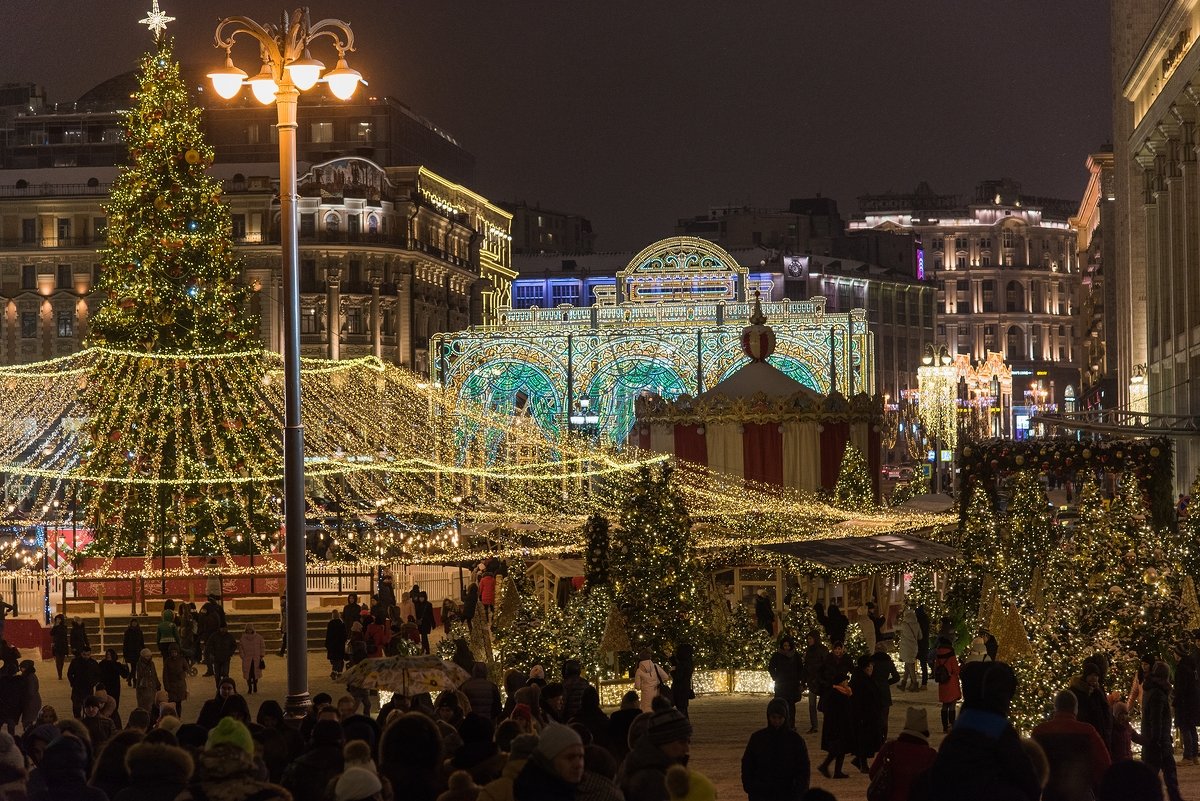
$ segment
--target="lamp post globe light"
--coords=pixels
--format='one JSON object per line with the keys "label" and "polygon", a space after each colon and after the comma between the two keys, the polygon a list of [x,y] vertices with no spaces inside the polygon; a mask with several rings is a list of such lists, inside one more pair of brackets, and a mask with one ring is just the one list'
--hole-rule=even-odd
{"label": "lamp post globe light", "polygon": [[[298,8],[290,14],[283,12],[281,25],[259,23],[244,16],[231,16],[218,22],[213,43],[225,51],[225,65],[208,73],[217,94],[230,100],[247,84],[261,104],[275,103],[277,108],[280,179],[281,237],[284,305],[284,495],[287,614],[286,633],[293,647],[287,651],[287,714],[301,717],[310,705],[307,670],[307,615],[305,551],[304,442],[300,403],[300,305],[298,272],[297,163],[297,109],[299,94],[323,80],[338,99],[350,99],[363,77],[347,65],[346,53],[354,51],[354,37],[348,22],[326,18],[312,25],[308,8]],[[259,47],[262,67],[252,79],[233,63],[232,50],[238,36],[253,40]],[[309,45],[323,36],[330,39],[338,56],[335,68],[321,75],[324,65],[312,57]]]}

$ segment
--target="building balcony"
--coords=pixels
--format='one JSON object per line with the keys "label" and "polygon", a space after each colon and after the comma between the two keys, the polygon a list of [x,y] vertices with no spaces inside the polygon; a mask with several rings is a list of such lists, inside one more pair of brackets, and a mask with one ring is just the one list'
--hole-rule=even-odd
{"label": "building balcony", "polygon": [[103,238],[82,236],[84,237],[46,237],[30,240],[19,238],[0,239],[0,248],[9,249],[93,249],[105,245],[107,241]]}

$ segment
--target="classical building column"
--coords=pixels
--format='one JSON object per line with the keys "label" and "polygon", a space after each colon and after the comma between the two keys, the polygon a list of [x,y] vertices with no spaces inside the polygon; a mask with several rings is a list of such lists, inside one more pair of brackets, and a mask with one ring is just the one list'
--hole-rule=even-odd
{"label": "classical building column", "polygon": [[335,360],[340,360],[341,301],[340,284],[342,271],[339,264],[331,264],[326,268],[328,318],[327,343],[328,359]]}
{"label": "classical building column", "polygon": [[370,308],[371,320],[372,352],[376,358],[382,358],[382,334],[381,301],[380,293],[382,281],[382,277],[378,271],[373,270],[369,278],[371,290],[371,304]]}
{"label": "classical building column", "polygon": [[397,276],[396,351],[396,363],[402,366],[411,367],[413,358],[412,338],[413,320],[413,285],[412,264],[408,271]]}

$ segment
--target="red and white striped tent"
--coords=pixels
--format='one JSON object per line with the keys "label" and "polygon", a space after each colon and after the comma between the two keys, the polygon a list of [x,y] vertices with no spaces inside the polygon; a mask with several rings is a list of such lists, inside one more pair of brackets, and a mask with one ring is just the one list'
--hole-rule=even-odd
{"label": "red and white striped tent", "polygon": [[742,336],[743,350],[752,361],[729,377],[695,398],[683,395],[672,401],[649,393],[637,399],[636,420],[630,443],[651,451],[667,454],[750,480],[807,490],[834,489],[847,442],[852,442],[867,458],[873,483],[879,490],[881,399],[863,394],[848,399],[836,391],[825,396],[789,377],[766,361],[774,347],[774,336],[758,306]]}

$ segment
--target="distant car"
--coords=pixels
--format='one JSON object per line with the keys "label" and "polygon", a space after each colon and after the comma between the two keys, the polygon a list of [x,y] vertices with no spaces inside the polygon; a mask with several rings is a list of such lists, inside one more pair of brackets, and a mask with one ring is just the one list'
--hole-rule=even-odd
{"label": "distant car", "polygon": [[1054,524],[1068,534],[1078,526],[1080,517],[1078,510],[1073,508],[1058,509],[1054,514]]}
{"label": "distant car", "polygon": [[910,466],[903,466],[899,468],[899,473],[897,477],[900,481],[910,481],[914,478],[915,470]]}
{"label": "distant car", "polygon": [[902,468],[898,465],[884,465],[881,470],[882,477],[889,479],[897,479],[901,477]]}

